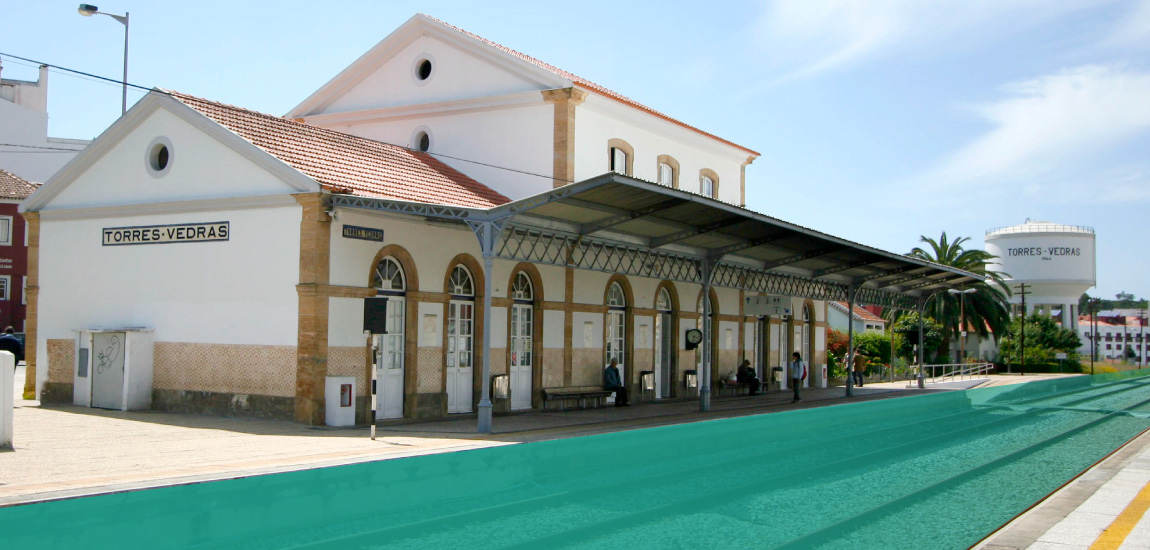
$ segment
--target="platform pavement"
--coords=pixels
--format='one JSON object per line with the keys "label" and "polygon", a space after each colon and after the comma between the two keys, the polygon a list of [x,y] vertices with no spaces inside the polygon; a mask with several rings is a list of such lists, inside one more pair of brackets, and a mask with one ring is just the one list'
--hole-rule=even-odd
{"label": "platform pavement", "polygon": [[[818,407],[962,388],[939,386],[922,390],[903,381],[853,388],[854,397],[846,398],[842,387],[802,390],[803,402],[792,405],[790,392],[774,390],[754,397],[716,397],[709,412],[700,412],[697,400],[670,400],[625,407],[559,412],[531,412],[495,416],[493,435],[477,435],[475,415],[428,422],[385,422],[380,425],[376,441],[369,440],[367,428],[315,428],[284,421],[177,414],[148,411],[120,412],[65,405],[42,406],[35,401],[16,400],[14,452],[0,452],[0,506],[154,487],[215,480],[470,449],[812,407]],[[17,370],[16,389],[23,388],[23,366]]]}

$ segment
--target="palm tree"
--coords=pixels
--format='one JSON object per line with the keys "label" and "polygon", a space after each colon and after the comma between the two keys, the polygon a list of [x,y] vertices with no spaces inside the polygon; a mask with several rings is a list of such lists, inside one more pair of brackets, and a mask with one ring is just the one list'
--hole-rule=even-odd
{"label": "palm tree", "polygon": [[[950,341],[957,338],[960,332],[960,308],[964,310],[967,324],[982,339],[992,335],[996,339],[1007,334],[1010,324],[1010,306],[1007,298],[1010,290],[1003,276],[1010,275],[995,271],[988,271],[986,267],[998,257],[979,249],[965,250],[962,245],[970,239],[964,236],[949,242],[947,235],[944,231],[938,241],[924,236],[919,237],[922,242],[929,244],[929,251],[917,246],[909,253],[910,257],[964,270],[987,278],[987,282],[982,282],[971,285],[976,291],[965,296],[964,309],[959,302],[962,297],[946,292],[940,292],[929,302],[926,314],[942,325],[944,338],[939,353],[948,356]],[[891,310],[893,321],[902,315],[900,310]]]}

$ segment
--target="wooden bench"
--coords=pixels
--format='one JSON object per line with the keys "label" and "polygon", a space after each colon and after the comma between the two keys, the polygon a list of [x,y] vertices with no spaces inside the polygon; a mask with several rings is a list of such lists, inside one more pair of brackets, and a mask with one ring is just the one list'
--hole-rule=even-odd
{"label": "wooden bench", "polygon": [[728,379],[718,380],[717,387],[719,395],[722,396],[724,391],[730,391],[733,396],[749,395],[750,383],[733,381]]}
{"label": "wooden bench", "polygon": [[600,386],[578,386],[574,387],[543,388],[544,408],[547,409],[550,402],[559,402],[559,410],[566,410],[565,404],[569,401],[577,401],[577,408],[583,409],[590,405],[594,407],[599,407],[604,405],[607,398],[615,392],[604,389]]}

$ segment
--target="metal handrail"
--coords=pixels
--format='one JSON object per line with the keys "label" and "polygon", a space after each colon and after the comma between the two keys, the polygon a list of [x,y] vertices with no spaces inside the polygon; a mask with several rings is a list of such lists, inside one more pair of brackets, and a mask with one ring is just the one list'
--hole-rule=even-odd
{"label": "metal handrail", "polygon": [[931,383],[937,383],[941,379],[945,381],[948,377],[951,381],[958,380],[969,380],[977,378],[988,378],[994,367],[993,363],[987,362],[983,363],[955,364],[928,364],[921,367],[930,369],[929,375]]}

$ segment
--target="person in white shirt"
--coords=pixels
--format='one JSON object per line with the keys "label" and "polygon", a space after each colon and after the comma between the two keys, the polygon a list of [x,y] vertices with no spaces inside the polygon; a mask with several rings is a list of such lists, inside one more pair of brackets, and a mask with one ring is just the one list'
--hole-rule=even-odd
{"label": "person in white shirt", "polygon": [[802,402],[799,393],[799,388],[802,382],[806,377],[806,364],[802,361],[800,353],[797,351],[793,353],[793,360],[790,364],[790,373],[791,383],[793,390],[793,398],[791,403],[795,403]]}

